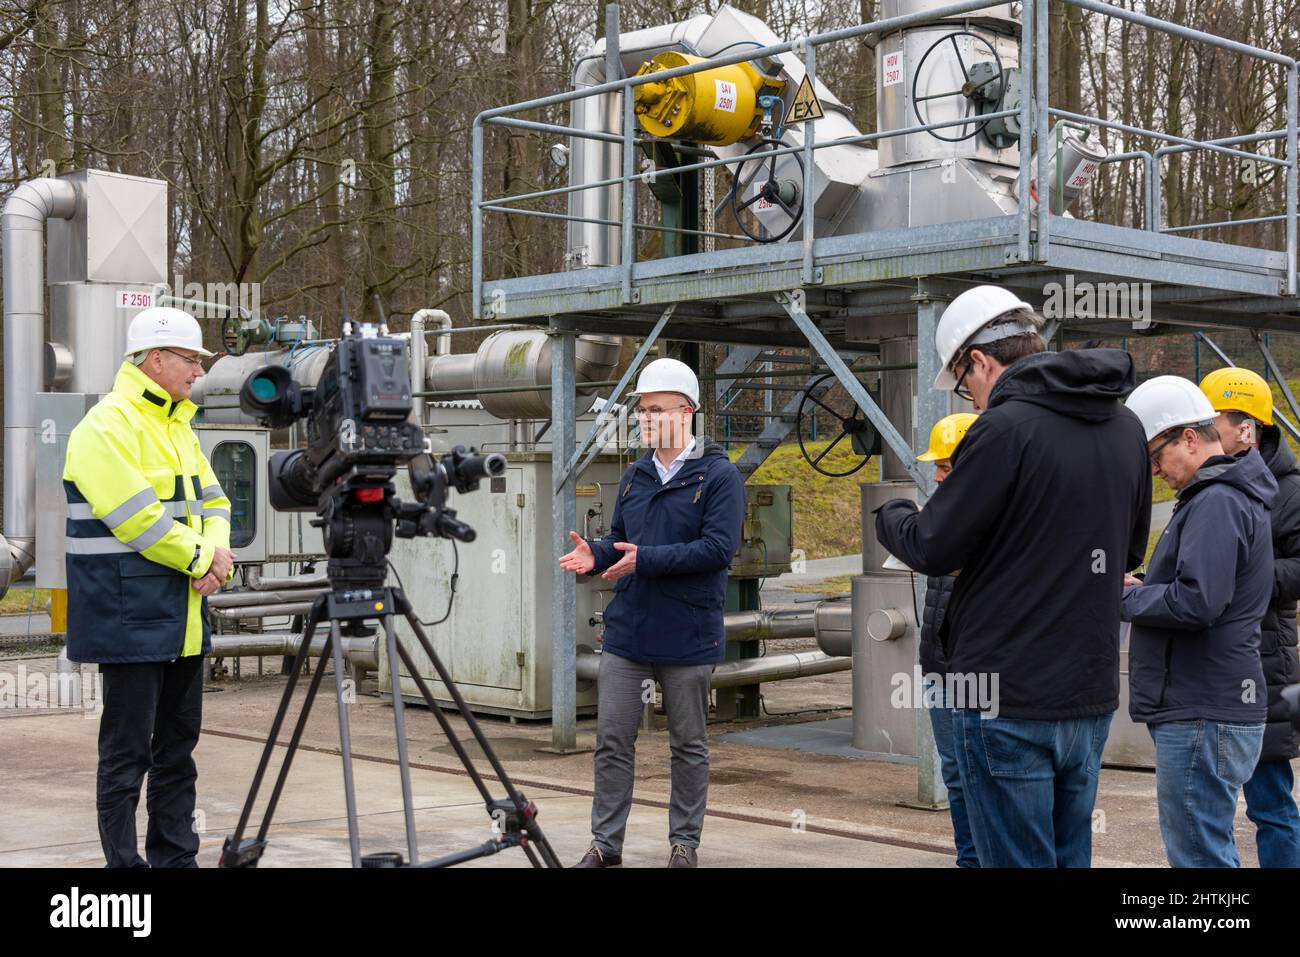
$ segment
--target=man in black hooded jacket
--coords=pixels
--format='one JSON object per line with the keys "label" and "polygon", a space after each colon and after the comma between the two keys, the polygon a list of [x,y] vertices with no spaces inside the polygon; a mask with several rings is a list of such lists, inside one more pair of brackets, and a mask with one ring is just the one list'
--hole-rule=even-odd
{"label": "man in black hooded jacket", "polygon": [[934,492],[922,512],[904,499],[888,502],[876,513],[877,538],[890,553],[929,577],[959,573],[941,633],[956,689],[994,688],[996,693],[955,702],[954,736],[980,866],[1089,866],[1092,820],[1101,756],[1118,698],[1119,597],[1124,572],[1142,563],[1150,520],[1151,481],[1143,427],[1121,401],[1135,386],[1134,364],[1126,352],[1102,349],[1047,353],[1038,331],[1044,322],[1029,306],[997,287],[975,287],[952,301],[935,335],[943,369],[935,387],[959,390],[964,382],[980,416],[953,455],[953,475]]}

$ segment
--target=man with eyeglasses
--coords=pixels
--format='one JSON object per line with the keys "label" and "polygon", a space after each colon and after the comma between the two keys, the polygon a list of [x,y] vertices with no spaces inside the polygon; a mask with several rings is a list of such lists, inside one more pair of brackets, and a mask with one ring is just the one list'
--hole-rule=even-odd
{"label": "man with eyeglasses", "polygon": [[1178,492],[1173,515],[1155,548],[1144,581],[1127,575],[1122,600],[1123,618],[1132,622],[1129,656],[1130,716],[1147,726],[1155,744],[1158,814],[1168,860],[1173,867],[1238,867],[1234,820],[1239,792],[1255,770],[1262,749],[1268,693],[1260,656],[1261,623],[1275,588],[1269,511],[1279,486],[1259,452],[1252,448],[1237,458],[1225,454],[1215,425],[1216,411],[1197,385],[1177,376],[1159,376],[1140,385],[1127,403],[1144,423],[1152,470]]}
{"label": "man with eyeglasses", "polygon": [[1279,491],[1270,511],[1274,564],[1274,583],[1270,603],[1261,624],[1260,658],[1267,685],[1268,713],[1260,759],[1250,779],[1243,786],[1247,816],[1257,826],[1256,843],[1260,867],[1300,867],[1300,816],[1294,792],[1295,780],[1291,762],[1300,754],[1300,731],[1292,723],[1282,693],[1286,687],[1300,684],[1300,661],[1297,650],[1296,602],[1300,597],[1300,466],[1276,423],[1271,391],[1265,379],[1250,369],[1229,367],[1210,372],[1199,385],[1217,415],[1215,423],[1225,455],[1240,457],[1255,448],[1278,483]]}
{"label": "man with eyeglasses", "polygon": [[[103,685],[98,749],[97,806],[101,842],[108,867],[194,867],[200,841],[193,827],[197,773],[192,754],[200,733],[204,659],[211,648],[206,599],[232,577],[235,555],[230,549],[231,503],[222,490],[189,423],[197,408],[188,398],[207,352],[197,320],[180,309],[153,307],[138,313],[128,329],[125,358],[111,390],[69,434],[63,481],[68,504],[66,567],[68,593],[67,648],[69,660],[98,663]],[[144,859],[137,850],[136,810],[146,774],[148,821]]]}
{"label": "man with eyeglasses", "polygon": [[1133,362],[1125,351],[1096,349],[1048,353],[1040,331],[1044,323],[1031,306],[1001,287],[979,286],[962,293],[946,308],[935,332],[941,367],[933,388],[967,392],[980,415],[953,454],[951,473],[920,511],[911,501],[893,500],[877,510],[876,533],[882,545],[905,564],[931,577],[959,573],[939,633],[950,671],[973,687],[997,688],[997,700],[953,711],[953,731],[961,780],[979,864],[983,867],[1090,865],[1092,818],[1102,751],[1119,698],[1119,605],[1123,572],[1142,563],[1150,518],[1151,483],[1141,425],[1120,401],[1135,385]]}
{"label": "man with eyeglasses", "polygon": [[668,867],[697,867],[709,777],[707,720],[712,672],[725,655],[723,615],[730,562],[739,544],[745,512],[744,480],[719,444],[692,435],[691,420],[699,405],[699,382],[690,368],[676,359],[664,358],[651,362],[640,372],[636,392],[641,441],[649,451],[629,467],[621,479],[609,536],[591,542],[570,531],[575,548],[558,560],[562,569],[616,581],[614,594],[605,610],[603,644],[598,675],[598,716],[591,846],[577,867],[619,867],[633,793],[635,746],[644,705],[653,700],[655,682],[662,686],[671,753],[670,848]]}

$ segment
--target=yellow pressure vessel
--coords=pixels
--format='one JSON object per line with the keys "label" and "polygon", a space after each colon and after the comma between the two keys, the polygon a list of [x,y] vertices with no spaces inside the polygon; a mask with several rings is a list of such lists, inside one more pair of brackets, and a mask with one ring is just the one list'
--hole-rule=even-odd
{"label": "yellow pressure vessel", "polygon": [[[748,63],[743,62],[640,85],[635,88],[635,110],[642,128],[656,137],[680,139],[708,145],[730,145],[752,134],[758,129],[763,113],[757,101],[760,90],[766,85],[771,93],[779,93],[785,83],[764,76]],[[675,52],[663,52],[642,64],[636,75],[644,75],[701,62],[703,58]]]}

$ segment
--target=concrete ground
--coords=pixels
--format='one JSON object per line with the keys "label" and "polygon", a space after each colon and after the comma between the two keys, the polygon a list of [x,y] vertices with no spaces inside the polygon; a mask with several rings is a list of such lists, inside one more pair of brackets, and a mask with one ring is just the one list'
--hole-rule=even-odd
{"label": "concrete ground", "polygon": [[[815,723],[846,717],[851,696],[849,672],[763,686],[764,704],[772,718],[711,727],[711,791],[701,855],[703,867],[834,866],[942,867],[952,865],[948,814],[900,807],[915,796],[916,772],[911,764],[866,759],[845,748],[832,755],[756,744],[764,725],[804,723],[815,738]],[[49,710],[38,677],[53,668],[51,657],[0,661],[0,676],[9,675],[10,692],[0,713],[0,866],[101,866],[94,807],[97,719],[93,713]],[[204,731],[198,748],[200,864],[212,866],[239,813],[284,683],[268,658],[264,677],[256,677],[256,659],[243,659],[241,681],[221,680],[204,696]],[[349,859],[333,695],[314,708],[275,820],[264,866],[345,866]],[[549,725],[486,718],[481,722],[508,772],[540,809],[540,823],[564,863],[576,862],[588,844],[593,762],[590,751],[560,756],[540,750],[550,741]],[[420,857],[424,859],[477,845],[490,836],[490,825],[479,798],[427,709],[407,707]],[[349,709],[356,766],[363,852],[406,849],[390,704],[365,684]],[[1094,861],[1098,866],[1163,866],[1151,773],[1104,769],[1100,785]],[[624,862],[635,867],[662,866],[668,853],[666,813],[670,776],[666,731],[644,732],[638,751],[636,800],[629,826]],[[1252,827],[1239,812],[1237,837],[1245,866],[1256,864]],[[472,866],[526,866],[522,852],[509,851]],[[13,699],[12,691],[19,666],[38,700]],[[594,746],[594,718],[579,721],[579,744]]]}

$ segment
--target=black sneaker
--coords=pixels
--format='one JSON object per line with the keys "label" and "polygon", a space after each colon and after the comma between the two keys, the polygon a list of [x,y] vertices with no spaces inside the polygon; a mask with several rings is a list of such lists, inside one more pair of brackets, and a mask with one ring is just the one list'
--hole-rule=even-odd
{"label": "black sneaker", "polygon": [[575,867],[580,868],[600,868],[621,866],[621,856],[607,853],[593,844]]}

